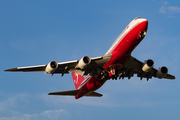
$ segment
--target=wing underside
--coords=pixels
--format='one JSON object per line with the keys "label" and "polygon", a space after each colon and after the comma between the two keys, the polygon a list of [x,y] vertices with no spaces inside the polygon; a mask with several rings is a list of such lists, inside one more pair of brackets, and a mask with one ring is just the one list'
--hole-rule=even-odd
{"label": "wing underside", "polygon": [[[77,71],[77,74],[80,73],[83,75],[87,75],[91,73],[92,73],[92,71],[96,68],[102,68],[107,61],[111,58],[111,55],[105,55],[103,56],[91,58],[91,62],[86,68],[82,70],[77,68],[76,67],[79,61],[79,60],[70,61],[58,63],[57,62],[58,66],[57,68],[54,72],[53,70],[53,74],[61,74],[63,75],[72,71]],[[44,65],[30,66],[25,67],[21,67],[13,68],[5,70],[5,71],[16,72],[41,72],[45,71],[45,70],[48,65],[48,64]]]}
{"label": "wing underside", "polygon": [[[77,60],[65,62],[58,63],[58,67],[57,68],[53,73],[54,74],[62,74],[62,76],[72,71],[76,71],[76,74],[85,75],[92,74],[93,76],[97,74],[93,74],[91,73],[95,73],[95,68],[102,68],[107,61],[113,56],[109,55],[104,55],[106,56],[94,57],[96,58],[91,58],[91,62],[86,69],[82,70],[76,68],[77,63],[78,65],[79,60]],[[148,72],[144,72],[143,73],[142,68],[144,64],[144,63],[140,61],[133,57],[130,57],[130,58],[127,62],[123,67],[120,72],[121,72],[119,76],[120,77],[122,78],[127,77],[130,79],[134,74],[137,74],[137,77],[143,78],[147,78],[147,80],[148,80],[153,77],[157,77],[157,75],[156,75],[158,70],[154,68],[153,68]],[[42,72],[46,70],[47,65],[37,65],[39,66],[34,66],[20,67],[9,69],[8,69],[4,71],[19,72]],[[167,74],[162,78],[169,79],[175,79],[175,76],[168,74]]]}
{"label": "wing underside", "polygon": [[[157,72],[158,70],[154,68],[153,68],[149,71],[148,72],[144,72],[143,73],[142,68],[144,64],[144,63],[140,61],[133,57],[132,56],[124,66],[122,69],[122,77],[128,77],[129,79],[135,74],[137,74],[137,78],[138,77],[142,78],[140,79],[144,78],[148,78],[146,79],[148,80],[153,77],[157,77]],[[169,79],[173,79],[171,80],[175,79],[175,76],[168,74],[167,74],[162,78]]]}

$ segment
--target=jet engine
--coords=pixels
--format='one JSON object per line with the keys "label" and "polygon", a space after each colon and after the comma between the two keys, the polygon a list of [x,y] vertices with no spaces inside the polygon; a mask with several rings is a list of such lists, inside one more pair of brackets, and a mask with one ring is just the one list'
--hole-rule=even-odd
{"label": "jet engine", "polygon": [[53,74],[54,72],[58,67],[58,63],[55,61],[50,61],[52,62],[48,63],[47,67],[46,65],[45,73],[48,74]]}
{"label": "jet engine", "polygon": [[150,59],[149,59],[145,61],[145,63],[142,68],[143,72],[148,72],[152,69],[154,65],[154,61]]}
{"label": "jet engine", "polygon": [[91,60],[88,56],[85,56],[81,58],[78,63],[76,67],[77,68],[84,69],[85,68],[90,64]]}
{"label": "jet engine", "polygon": [[165,77],[168,72],[168,71],[167,67],[163,66],[164,67],[159,68],[157,72],[156,76],[161,79],[161,78]]}

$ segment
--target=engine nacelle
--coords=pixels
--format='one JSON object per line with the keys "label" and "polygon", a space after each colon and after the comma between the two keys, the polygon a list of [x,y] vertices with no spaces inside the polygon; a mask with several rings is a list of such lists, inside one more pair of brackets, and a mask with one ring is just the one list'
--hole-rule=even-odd
{"label": "engine nacelle", "polygon": [[168,72],[168,71],[167,67],[163,66],[164,67],[159,68],[157,72],[156,76],[161,79],[161,78],[165,77]]}
{"label": "engine nacelle", "polygon": [[150,59],[149,59],[145,61],[145,63],[142,68],[143,72],[148,72],[152,69],[154,65],[154,61]]}
{"label": "engine nacelle", "polygon": [[88,56],[85,56],[81,58],[78,63],[76,67],[77,68],[84,69],[85,68],[90,64],[91,60]]}
{"label": "engine nacelle", "polygon": [[52,61],[49,63],[48,64],[46,67],[45,72],[46,74],[50,74],[54,73],[54,72],[57,68],[58,67],[58,63],[56,61]]}

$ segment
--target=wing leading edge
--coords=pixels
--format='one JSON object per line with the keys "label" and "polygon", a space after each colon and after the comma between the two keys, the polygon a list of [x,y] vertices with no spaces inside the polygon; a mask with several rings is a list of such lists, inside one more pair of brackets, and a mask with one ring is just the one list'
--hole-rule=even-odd
{"label": "wing leading edge", "polygon": [[45,69],[47,65],[39,65],[37,66],[33,66],[21,67],[13,68],[5,70],[4,71],[16,72],[20,71],[18,72],[41,72],[45,71]]}

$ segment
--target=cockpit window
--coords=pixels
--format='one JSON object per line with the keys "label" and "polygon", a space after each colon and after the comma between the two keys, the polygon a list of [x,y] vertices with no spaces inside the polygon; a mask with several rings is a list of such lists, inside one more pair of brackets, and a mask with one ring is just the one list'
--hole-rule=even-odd
{"label": "cockpit window", "polygon": [[136,17],[135,20],[139,19],[140,18],[142,17]]}

